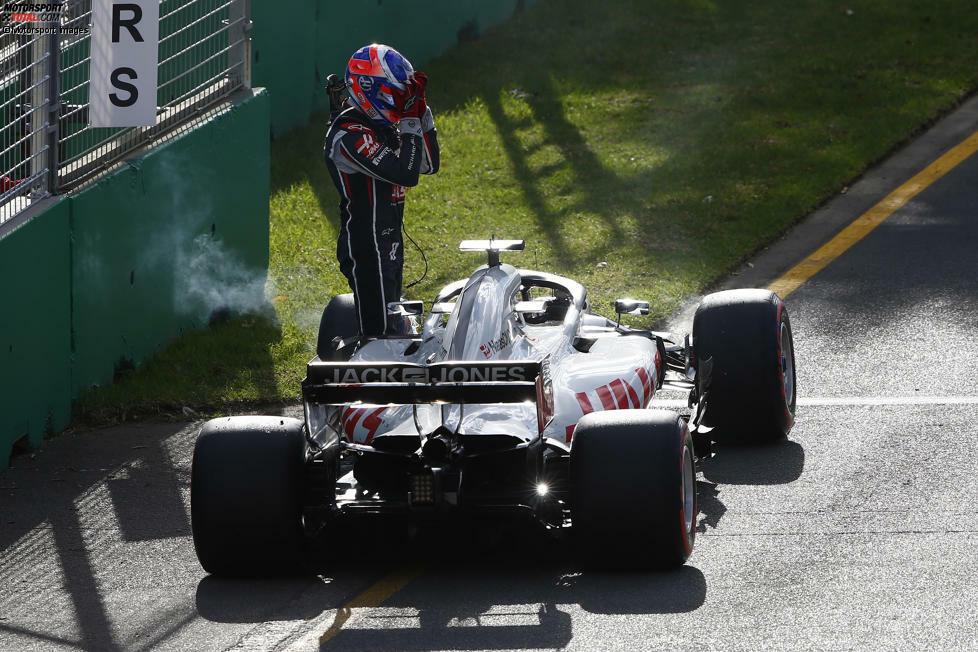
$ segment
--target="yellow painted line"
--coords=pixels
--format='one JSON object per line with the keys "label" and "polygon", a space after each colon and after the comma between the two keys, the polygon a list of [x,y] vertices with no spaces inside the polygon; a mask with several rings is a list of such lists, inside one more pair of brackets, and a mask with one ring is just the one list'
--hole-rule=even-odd
{"label": "yellow painted line", "polygon": [[332,624],[324,632],[317,633],[317,627],[297,641],[288,646],[288,650],[296,651],[313,649],[317,650],[340,632],[353,613],[352,609],[363,609],[376,608],[419,576],[424,570],[420,567],[408,567],[392,572],[368,588],[345,605],[337,609]]}
{"label": "yellow painted line", "polygon": [[930,164],[923,170],[888,195],[881,201],[850,224],[832,239],[767,287],[784,298],[856,243],[922,191],[947,173],[978,150],[978,131],[970,136]]}

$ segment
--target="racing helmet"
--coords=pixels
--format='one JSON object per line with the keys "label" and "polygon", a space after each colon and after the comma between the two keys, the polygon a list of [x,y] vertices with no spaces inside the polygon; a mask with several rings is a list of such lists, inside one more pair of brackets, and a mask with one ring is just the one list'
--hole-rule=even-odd
{"label": "racing helmet", "polygon": [[414,70],[410,62],[395,49],[385,45],[375,43],[361,48],[354,53],[349,61],[345,76],[351,100],[373,123],[381,127],[391,126],[401,120],[404,103],[409,94],[408,87],[412,81]]}

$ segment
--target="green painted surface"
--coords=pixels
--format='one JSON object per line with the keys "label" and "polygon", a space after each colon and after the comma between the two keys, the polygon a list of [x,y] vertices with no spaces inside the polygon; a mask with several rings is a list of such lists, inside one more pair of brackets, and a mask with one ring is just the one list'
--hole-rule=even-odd
{"label": "green painted surface", "polygon": [[269,154],[268,150],[269,94],[262,92],[198,128],[139,159],[72,198],[71,223],[73,242],[73,392],[111,381],[116,370],[139,363],[177,335],[204,326],[215,309],[261,303],[268,261]]}
{"label": "green painted surface", "polygon": [[[312,0],[299,0],[286,11],[270,3],[253,3],[252,77],[254,85],[268,87],[272,96],[272,133],[278,135],[308,122],[311,112],[325,108],[328,102],[324,87],[328,73],[343,73],[350,55],[358,48],[370,42],[383,42],[396,48],[419,67],[460,40],[474,37],[511,16],[519,8],[533,3],[515,0],[368,0],[337,6],[334,11]],[[302,15],[307,20],[295,20]]]}
{"label": "green painted surface", "polygon": [[69,338],[70,326],[70,297],[69,202],[63,199],[37,217],[0,239],[0,277],[5,280],[0,286],[0,468],[5,468],[13,443],[25,437],[31,447],[37,447],[45,436],[67,427],[71,414]]}
{"label": "green painted surface", "polygon": [[0,240],[0,278],[11,280],[0,285],[0,469],[6,466],[13,443],[26,436],[31,447],[39,445],[45,436],[64,429],[70,423],[72,401],[86,387],[111,382],[117,370],[136,365],[183,332],[204,326],[215,309],[239,310],[263,304],[268,262],[269,153],[268,132],[270,117],[269,94],[261,89],[221,114],[127,164],[90,187],[58,203]]}
{"label": "green painted surface", "polygon": [[321,3],[314,0],[295,0],[286,5],[269,2],[252,2],[252,85],[268,88],[271,97],[272,133],[280,134],[295,126],[305,124],[312,109],[312,97],[317,82],[314,57],[317,16]]}

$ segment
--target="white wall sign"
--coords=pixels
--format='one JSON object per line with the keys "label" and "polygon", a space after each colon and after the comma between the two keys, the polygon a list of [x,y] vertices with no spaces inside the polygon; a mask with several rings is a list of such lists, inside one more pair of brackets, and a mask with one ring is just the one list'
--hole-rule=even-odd
{"label": "white wall sign", "polygon": [[91,75],[89,91],[89,124],[93,127],[125,127],[154,125],[156,120],[157,75],[159,32],[159,0],[94,0],[92,8],[91,57]]}

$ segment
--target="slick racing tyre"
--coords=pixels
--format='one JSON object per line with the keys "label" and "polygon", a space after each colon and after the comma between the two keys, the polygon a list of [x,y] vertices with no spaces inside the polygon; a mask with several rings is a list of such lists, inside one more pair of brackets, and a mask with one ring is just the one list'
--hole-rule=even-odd
{"label": "slick racing tyre", "polygon": [[298,570],[304,543],[302,516],[304,480],[305,443],[301,421],[292,418],[263,416],[242,416],[210,420],[201,430],[194,450],[191,479],[191,516],[194,547],[202,567],[209,573],[226,576],[264,576]]}
{"label": "slick racing tyre", "polygon": [[676,413],[666,411],[617,410],[589,413],[577,423],[570,456],[570,494],[572,529],[578,552],[586,566],[602,568],[668,568],[683,565],[692,551],[695,538],[697,503],[692,440],[686,424]]}
{"label": "slick racing tyre", "polygon": [[693,349],[697,371],[696,379],[698,394],[706,403],[702,424],[716,429],[714,439],[721,441],[725,439],[758,443],[777,440],[786,436],[793,425],[796,408],[796,379],[792,332],[787,309],[783,301],[773,292],[759,289],[739,289],[706,295],[698,307],[693,322]]}
{"label": "slick racing tyre", "polygon": [[349,358],[342,351],[338,351],[333,340],[337,337],[345,338],[357,335],[360,331],[354,296],[351,292],[334,296],[327,305],[322,314],[317,343],[317,355],[322,360],[341,360]]}

